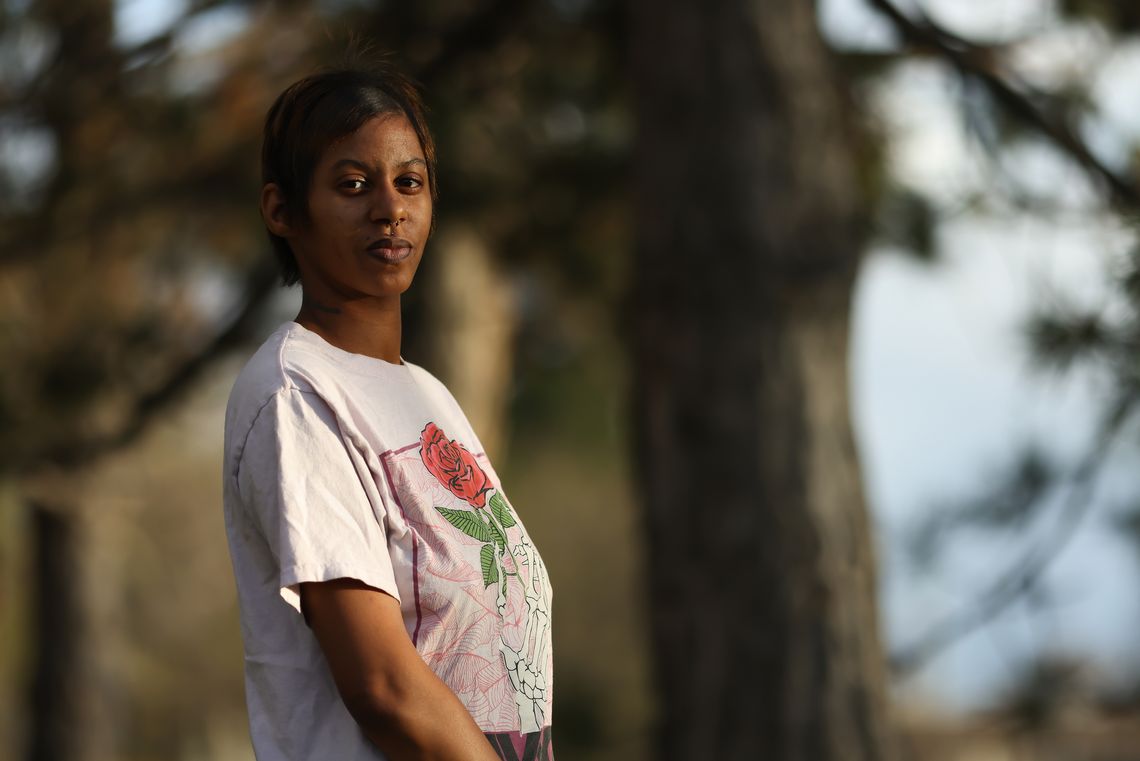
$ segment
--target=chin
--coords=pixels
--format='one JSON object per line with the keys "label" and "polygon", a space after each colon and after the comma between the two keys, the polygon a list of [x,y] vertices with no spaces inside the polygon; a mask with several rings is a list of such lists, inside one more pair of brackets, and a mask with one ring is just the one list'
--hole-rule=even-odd
{"label": "chin", "polygon": [[390,296],[394,295],[398,296],[409,290],[414,280],[410,278],[391,279],[393,280],[386,279],[379,284],[378,295],[383,295]]}

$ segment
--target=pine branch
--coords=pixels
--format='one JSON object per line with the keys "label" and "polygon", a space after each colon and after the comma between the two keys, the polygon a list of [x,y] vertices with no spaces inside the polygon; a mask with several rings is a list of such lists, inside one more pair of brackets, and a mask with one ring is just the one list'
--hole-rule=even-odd
{"label": "pine branch", "polygon": [[991,621],[1037,587],[1044,574],[1053,562],[1071,542],[1080,524],[1090,511],[1098,475],[1136,403],[1136,399],[1129,395],[1121,398],[1103,423],[1095,444],[1080,462],[1070,479],[1069,493],[1056,524],[1048,535],[1034,546],[965,608],[934,624],[914,642],[893,653],[890,658],[891,671],[897,677],[906,677],[913,674],[952,645]]}
{"label": "pine branch", "polygon": [[[1101,465],[1136,402],[1131,396],[1121,399],[1101,427],[1096,443],[1071,476],[1069,494],[1057,524],[1049,535],[1025,554],[966,608],[933,625],[913,643],[899,650],[891,658],[892,669],[899,677],[911,674],[956,642],[992,620],[1036,587],[1052,562],[1070,542],[1078,526],[1090,510],[1092,494]],[[952,34],[927,17],[915,19],[903,13],[889,0],[867,0],[870,5],[888,18],[909,45],[922,51],[933,51],[953,65],[961,75],[978,81],[1007,112],[1043,136],[1103,184],[1116,204],[1131,210],[1140,209],[1140,192],[1132,181],[1119,176],[1095,157],[1081,138],[1066,124],[1047,115],[1028,94],[1014,85],[999,71],[997,51]]]}
{"label": "pine branch", "polygon": [[57,446],[24,460],[22,470],[28,472],[45,465],[68,469],[86,466],[135,442],[162,413],[183,398],[185,394],[204,373],[230,350],[248,338],[250,328],[268,299],[275,291],[277,272],[270,256],[266,255],[248,274],[245,289],[234,314],[220,331],[197,352],[182,362],[160,386],[138,398],[122,426],[112,433],[87,439],[60,441]]}
{"label": "pine branch", "polygon": [[916,20],[903,13],[889,0],[867,0],[870,5],[888,18],[906,41],[912,45],[935,50],[964,76],[972,77],[982,83],[994,98],[1012,115],[1044,136],[1058,148],[1071,157],[1103,184],[1117,203],[1132,210],[1140,208],[1140,192],[1131,180],[1121,177],[1095,157],[1081,138],[1066,124],[1051,118],[997,71],[993,51],[983,46],[976,45],[944,29],[928,18]]}

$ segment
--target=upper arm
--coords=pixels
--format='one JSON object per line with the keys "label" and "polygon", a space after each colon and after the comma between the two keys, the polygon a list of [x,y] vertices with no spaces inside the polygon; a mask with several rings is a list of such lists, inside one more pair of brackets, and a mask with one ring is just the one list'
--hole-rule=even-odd
{"label": "upper arm", "polygon": [[237,493],[254,530],[262,536],[278,568],[281,598],[300,611],[299,586],[305,582],[323,582],[341,578],[355,578],[398,599],[400,594],[388,548],[383,502],[375,476],[369,469],[363,453],[349,442],[341,429],[342,422],[328,404],[315,393],[291,390],[280,392],[264,406],[246,439],[236,478]]}
{"label": "upper arm", "polygon": [[350,577],[327,581],[303,583],[300,590],[302,611],[325,656],[338,691],[353,715],[363,712],[392,710],[407,698],[407,693],[420,671],[427,668],[414,647],[405,629],[398,601],[388,594]]}

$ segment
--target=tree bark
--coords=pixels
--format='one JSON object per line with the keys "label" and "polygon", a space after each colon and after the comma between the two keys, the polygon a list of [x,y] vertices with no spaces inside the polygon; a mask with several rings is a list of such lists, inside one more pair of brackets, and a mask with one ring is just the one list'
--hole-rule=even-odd
{"label": "tree bark", "polygon": [[[42,257],[59,271],[73,271],[84,255],[104,260],[107,254],[99,240],[89,238],[60,247],[64,229],[86,229],[91,221],[97,193],[112,193],[115,179],[105,174],[107,143],[121,122],[115,111],[104,106],[117,97],[121,61],[112,42],[114,28],[112,0],[38,0],[29,6],[28,15],[49,29],[55,39],[55,50],[41,73],[35,95],[27,110],[32,120],[41,124],[54,138],[56,166],[45,195],[54,200],[42,207],[37,229]],[[106,729],[96,726],[95,684],[87,610],[89,590],[83,570],[83,530],[76,511],[69,504],[28,496],[35,561],[31,581],[33,660],[30,678],[27,758],[33,761],[81,761],[98,757]],[[27,318],[36,325],[38,341],[61,338],[73,331],[66,321],[71,312],[59,304],[60,283],[53,280],[51,305]],[[70,258],[54,258],[65,248]],[[36,420],[38,426],[49,425],[52,421]]]}
{"label": "tree bark", "polygon": [[430,366],[457,399],[492,460],[505,452],[507,407],[514,361],[514,341],[517,321],[510,287],[499,270],[485,242],[471,229],[459,223],[444,228],[432,243],[433,255],[439,258],[430,269],[425,284],[430,293],[425,319],[428,323],[427,350]]}
{"label": "tree bark", "polygon": [[809,1],[739,0],[695,4],[676,0],[633,0],[632,9],[634,103],[639,132],[635,153],[636,255],[632,290],[634,454],[647,523],[655,665],[662,710],[656,757],[664,761],[699,758],[813,761],[891,759],[884,695],[885,670],[879,642],[872,548],[847,403],[847,340],[850,299],[861,242],[862,217],[842,108]]}
{"label": "tree bark", "polygon": [[30,503],[34,554],[33,639],[35,650],[30,699],[29,761],[71,761],[86,758],[84,729],[88,727],[86,711],[86,689],[88,685],[83,657],[82,576],[78,567],[79,537],[77,522],[71,513],[33,499]]}

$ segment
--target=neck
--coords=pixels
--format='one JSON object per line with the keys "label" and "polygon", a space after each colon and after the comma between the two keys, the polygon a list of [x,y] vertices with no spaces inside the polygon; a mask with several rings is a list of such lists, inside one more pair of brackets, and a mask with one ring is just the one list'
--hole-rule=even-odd
{"label": "neck", "polygon": [[401,330],[400,296],[385,300],[365,299],[329,304],[303,293],[302,305],[294,321],[316,333],[329,343],[346,351],[383,360],[393,364],[400,364]]}

